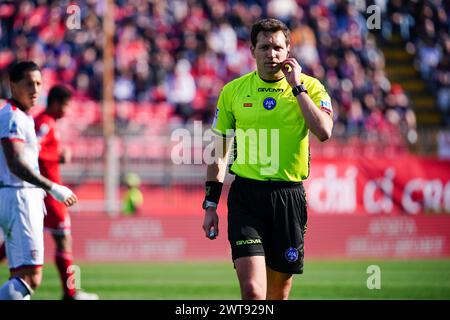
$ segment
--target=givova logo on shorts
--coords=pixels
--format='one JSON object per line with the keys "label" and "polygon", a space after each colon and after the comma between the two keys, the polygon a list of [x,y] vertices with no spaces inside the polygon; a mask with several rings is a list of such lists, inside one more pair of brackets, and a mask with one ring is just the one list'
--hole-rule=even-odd
{"label": "givova logo on shorts", "polygon": [[238,240],[236,241],[236,245],[247,245],[256,244],[260,244],[263,242],[259,239],[249,239],[247,240]]}

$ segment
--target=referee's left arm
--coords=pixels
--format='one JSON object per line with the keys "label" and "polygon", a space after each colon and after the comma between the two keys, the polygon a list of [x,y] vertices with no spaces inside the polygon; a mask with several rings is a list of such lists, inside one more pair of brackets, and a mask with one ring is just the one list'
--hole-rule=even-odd
{"label": "referee's left arm", "polygon": [[[330,138],[332,134],[333,122],[332,116],[318,108],[307,92],[300,92],[296,97],[309,130],[322,142]],[[300,77],[302,70],[301,66],[295,58],[287,58],[283,63],[282,70],[288,82],[292,88],[301,85]]]}
{"label": "referee's left arm", "polygon": [[307,93],[301,93],[297,95],[297,100],[300,106],[307,125],[311,132],[322,142],[327,140],[331,137],[332,133],[333,124],[333,120],[331,116],[317,107]]}

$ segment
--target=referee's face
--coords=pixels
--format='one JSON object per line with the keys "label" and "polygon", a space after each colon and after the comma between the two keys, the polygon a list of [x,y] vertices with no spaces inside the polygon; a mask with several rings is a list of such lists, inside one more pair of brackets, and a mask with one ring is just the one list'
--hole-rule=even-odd
{"label": "referee's face", "polygon": [[281,63],[288,57],[289,47],[286,42],[286,37],[282,31],[278,31],[273,33],[269,32],[260,32],[257,36],[257,41],[255,47],[251,46],[252,55],[255,58],[259,76],[264,79],[269,80],[274,80],[281,79],[284,75],[281,69]]}

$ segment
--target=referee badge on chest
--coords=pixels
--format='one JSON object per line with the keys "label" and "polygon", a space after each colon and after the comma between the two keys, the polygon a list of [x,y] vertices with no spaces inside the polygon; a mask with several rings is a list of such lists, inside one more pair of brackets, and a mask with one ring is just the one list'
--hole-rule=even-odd
{"label": "referee badge on chest", "polygon": [[285,256],[286,260],[290,262],[294,262],[298,260],[299,254],[298,250],[296,248],[290,247],[285,252]]}
{"label": "referee badge on chest", "polygon": [[271,97],[267,97],[269,98],[264,99],[263,103],[263,107],[267,110],[273,110],[276,106],[277,103],[275,99]]}

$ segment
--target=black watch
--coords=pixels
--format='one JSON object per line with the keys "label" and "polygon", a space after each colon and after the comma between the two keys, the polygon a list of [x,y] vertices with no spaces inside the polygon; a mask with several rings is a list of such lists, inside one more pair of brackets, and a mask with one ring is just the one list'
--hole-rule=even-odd
{"label": "black watch", "polygon": [[292,92],[294,96],[298,96],[299,94],[303,92],[308,93],[308,92],[306,88],[302,82],[301,84],[292,88]]}
{"label": "black watch", "polygon": [[217,203],[211,201],[205,200],[204,200],[202,204],[202,208],[205,210],[210,207],[217,208]]}

